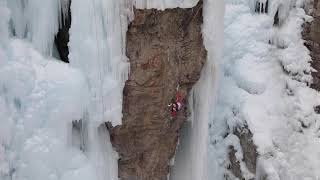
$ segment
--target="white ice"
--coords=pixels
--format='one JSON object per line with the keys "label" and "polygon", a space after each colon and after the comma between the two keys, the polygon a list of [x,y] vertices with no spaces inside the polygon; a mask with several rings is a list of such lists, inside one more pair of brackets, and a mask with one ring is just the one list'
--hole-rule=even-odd
{"label": "white ice", "polygon": [[[80,72],[69,67],[68,65],[45,58],[32,48],[29,44],[17,39],[9,39],[10,43],[0,49],[3,54],[1,61],[0,76],[0,116],[1,120],[0,135],[0,152],[2,159],[0,165],[0,179],[31,179],[35,180],[40,179],[59,179],[68,174],[73,174],[75,179],[85,178],[80,175],[94,168],[89,164],[86,156],[78,149],[73,148],[67,141],[68,133],[72,120],[81,118],[86,102],[78,97],[85,97],[87,93],[87,88],[83,77]],[[87,174],[92,178],[96,174]]]}
{"label": "white ice", "polygon": [[[129,72],[129,64],[125,52],[125,36],[128,23],[133,17],[133,6],[140,8],[152,8],[161,9],[177,7],[193,7],[199,0],[173,1],[130,1],[124,0],[116,1],[86,0],[72,1],[71,7],[72,21],[70,32],[69,53],[70,65],[58,62],[53,58],[55,49],[53,41],[67,14],[68,6],[68,0],[46,0],[42,1],[14,0],[0,0],[1,11],[0,28],[0,66],[0,115],[2,125],[0,129],[0,177],[5,180],[10,179],[20,180],[55,179],[67,180],[78,179],[117,179],[117,155],[113,150],[109,138],[109,134],[102,123],[109,121],[114,125],[120,125],[122,117],[122,91]],[[72,122],[81,119],[86,132],[81,132],[76,141],[72,129]],[[204,156],[198,164],[197,176],[204,175],[200,168],[205,167]],[[206,136],[201,141],[202,150],[206,150]],[[79,148],[80,141],[85,141],[85,150]],[[206,126],[205,119],[200,126]]]}
{"label": "white ice", "polygon": [[[117,155],[112,149],[106,129],[99,125],[109,120],[114,125],[121,125],[122,111],[122,89],[129,72],[129,64],[125,54],[125,36],[127,25],[133,17],[132,7],[161,9],[177,7],[193,7],[199,0],[176,1],[172,0],[156,1],[152,0],[120,1],[84,0],[72,1],[72,23],[70,33],[70,65],[57,62],[52,56],[54,36],[62,22],[61,13],[65,15],[68,6],[65,0],[52,1],[0,0],[0,130],[0,178],[17,180],[58,179],[66,180],[79,179],[117,179]],[[226,11],[223,24],[224,1],[213,1],[205,0],[204,5],[204,22],[203,29],[205,46],[208,51],[208,59],[199,81],[193,90],[190,99],[190,105],[192,112],[185,138],[181,138],[181,150],[177,155],[171,178],[175,180],[186,179],[223,179],[228,162],[227,149],[229,145],[235,146],[237,160],[242,160],[241,148],[236,136],[228,134],[233,128],[246,122],[253,133],[253,139],[258,148],[260,156],[257,169],[257,178],[267,175],[271,179],[315,179],[320,176],[318,170],[320,165],[319,148],[319,115],[314,113],[313,107],[320,104],[319,94],[307,86],[311,81],[310,57],[301,39],[301,25],[305,19],[310,19],[299,6],[304,3],[287,0],[270,0],[270,14],[253,14],[252,1],[246,0],[226,0]],[[88,127],[87,151],[83,152],[78,148],[74,147],[70,141],[71,121],[81,119],[85,120]],[[281,27],[273,28],[273,17],[277,10],[281,11],[279,15]],[[241,170],[247,179],[253,177],[241,161]],[[208,121],[213,116],[209,136],[208,140]],[[224,50],[224,59],[220,59],[222,47]],[[215,95],[217,91],[217,104],[215,104]],[[309,127],[302,129],[301,124]],[[223,43],[223,27],[225,38]]]}
{"label": "white ice", "polygon": [[[47,179],[58,180],[117,179],[117,155],[114,151],[109,139],[109,135],[104,127],[100,128],[90,125],[96,131],[90,131],[89,147],[87,152],[83,152],[77,147],[73,146],[71,137],[72,121],[84,118],[90,104],[91,95],[86,76],[81,70],[74,68],[67,64],[58,61],[50,56],[52,41],[59,25],[60,13],[54,14],[53,12],[58,12],[64,7],[52,5],[58,1],[12,1],[0,0],[0,7],[0,107],[0,180],[34,180]],[[18,34],[19,30],[27,34]],[[20,27],[23,23],[27,27]],[[20,4],[24,9],[19,9]],[[19,16],[19,12],[24,14]]]}
{"label": "white ice", "polygon": [[[284,180],[319,179],[320,156],[319,151],[320,146],[319,137],[319,116],[314,111],[314,107],[320,103],[319,93],[306,86],[312,82],[310,73],[312,69],[310,65],[310,57],[301,37],[302,23],[309,18],[299,6],[300,1],[295,5],[294,1],[271,0],[270,14],[255,14],[251,5],[251,1],[243,0],[227,0],[225,18],[225,36],[224,57],[219,66],[220,70],[218,84],[218,101],[215,107],[215,114],[211,123],[210,136],[209,157],[210,161],[209,170],[210,179],[224,179],[224,175],[230,173],[225,169],[228,165],[228,147],[232,144],[241,155],[241,149],[238,145],[238,139],[229,133],[237,126],[243,126],[246,122],[253,134],[253,141],[257,146],[260,157],[257,163],[257,169],[256,180],[265,177],[274,180],[279,179]],[[282,9],[283,16],[279,15],[282,22],[279,27],[273,27],[273,16],[278,8]],[[245,164],[238,158],[245,178],[250,179],[251,175],[246,172]],[[303,129],[302,124],[308,127]]]}
{"label": "white ice", "polygon": [[63,22],[62,14],[66,14],[68,5],[68,1],[64,0],[7,0],[7,4],[11,12],[11,20],[10,24],[14,34],[19,38],[24,38],[31,42],[36,49],[42,53],[47,56],[51,56],[53,48],[55,34],[58,32],[59,24],[60,26]]}

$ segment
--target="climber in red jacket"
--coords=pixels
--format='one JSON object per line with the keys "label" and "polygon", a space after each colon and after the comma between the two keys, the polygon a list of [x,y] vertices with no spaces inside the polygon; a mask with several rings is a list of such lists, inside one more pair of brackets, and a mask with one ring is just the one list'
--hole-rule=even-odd
{"label": "climber in red jacket", "polygon": [[181,109],[182,105],[182,96],[180,91],[178,89],[176,93],[176,98],[174,98],[176,99],[172,98],[171,103],[167,106],[171,107],[171,119],[176,118],[177,114],[177,110],[178,111]]}

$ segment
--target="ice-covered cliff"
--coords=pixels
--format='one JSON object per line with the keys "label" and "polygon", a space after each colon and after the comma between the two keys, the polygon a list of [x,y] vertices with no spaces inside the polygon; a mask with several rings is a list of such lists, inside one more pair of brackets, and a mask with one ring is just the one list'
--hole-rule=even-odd
{"label": "ice-covered cliff", "polygon": [[[25,0],[0,0],[1,11],[0,74],[1,129],[0,140],[0,177],[5,180],[12,179],[118,179],[118,155],[112,148],[105,122],[111,122],[113,126],[120,125],[122,121],[122,92],[129,73],[130,61],[126,56],[126,36],[128,24],[134,17],[134,8],[155,8],[161,10],[172,8],[190,8],[186,16],[182,13],[178,20],[182,22],[182,28],[181,40],[185,41],[189,34],[194,34],[193,30],[197,29],[196,37],[201,40],[202,7],[191,9],[197,5],[199,0],[177,1],[170,0],[160,1],[129,1],[123,0],[117,1],[89,0],[74,1],[60,0],[31,1]],[[221,15],[214,15],[223,13],[223,6],[205,0],[204,3],[209,5],[204,18],[205,26],[204,32],[206,49],[208,50],[208,61],[204,63],[206,59],[202,41],[197,41],[194,47],[200,49],[201,58],[194,57],[195,61],[191,61],[190,74],[184,70],[176,75],[186,75],[182,81],[187,84],[185,90],[190,90],[199,77],[200,81],[192,91],[190,102],[193,102],[191,111],[193,127],[190,129],[191,137],[190,143],[197,143],[190,153],[182,156],[189,156],[194,164],[191,172],[183,166],[184,170],[179,173],[192,172],[190,178],[201,179],[206,178],[207,130],[208,116],[213,99],[200,95],[204,93],[210,93],[214,91],[214,59],[219,57],[219,50],[213,48],[223,40],[219,34],[222,25],[215,27],[211,26],[209,21],[222,22]],[[178,57],[172,56],[182,61],[184,56],[189,61],[188,54],[197,55],[194,48],[188,48],[189,43],[185,42],[186,50]],[[68,33],[67,38],[62,41],[56,38],[59,28],[65,28],[63,33]],[[65,62],[67,54],[70,64],[59,62],[60,56]],[[213,7],[218,9],[211,14],[209,8]],[[170,150],[174,152],[176,140]],[[61,53],[61,48],[66,48],[65,53]],[[204,64],[204,69],[200,77],[200,71]],[[170,91],[176,87],[165,87]],[[171,9],[172,13],[179,9]],[[173,42],[171,50],[176,46]],[[164,35],[171,32],[163,31]],[[174,67],[171,72],[176,73]],[[163,100],[163,104],[170,103]],[[220,39],[219,43],[213,41]],[[192,68],[197,70],[194,74]],[[168,171],[164,171],[166,177]],[[192,67],[192,63],[197,66]]]}
{"label": "ice-covered cliff", "polygon": [[[319,178],[320,157],[319,128],[319,92],[310,88],[319,89],[319,37],[319,0],[111,0],[0,0],[0,180],[74,180],[114,180],[119,178],[134,179],[169,179],[173,180],[242,179],[295,180]],[[170,111],[166,107],[174,93],[178,83],[187,104],[174,123],[168,123]],[[60,59],[71,63],[62,63]]]}

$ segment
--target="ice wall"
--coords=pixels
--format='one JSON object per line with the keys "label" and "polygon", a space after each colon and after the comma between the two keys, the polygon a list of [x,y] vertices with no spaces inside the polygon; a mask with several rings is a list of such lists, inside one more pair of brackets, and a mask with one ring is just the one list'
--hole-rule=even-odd
{"label": "ice wall", "polygon": [[[117,179],[117,155],[113,150],[109,139],[109,135],[104,127],[99,128],[90,124],[95,131],[90,131],[90,152],[84,152],[70,143],[70,137],[73,120],[83,119],[90,104],[90,93],[86,77],[79,69],[73,68],[66,64],[57,61],[44,52],[50,49],[47,45],[52,43],[56,29],[59,24],[61,6],[60,1],[14,1],[0,0],[0,120],[1,124],[0,131],[0,180],[18,180],[27,179],[38,180],[43,179],[58,180]],[[44,49],[35,49],[38,45]]]}
{"label": "ice wall", "polygon": [[109,138],[109,135],[104,124],[106,122],[110,122],[115,126],[121,124],[122,118],[122,96],[124,84],[128,77],[129,65],[127,57],[125,55],[125,38],[128,22],[132,17],[130,4],[126,1],[122,0],[116,1],[94,0],[79,0],[71,2],[71,11],[72,19],[70,31],[69,54],[70,65],[82,71],[86,78],[86,81],[89,87],[89,104],[87,107],[87,115],[82,120],[83,126],[87,126],[87,137],[85,137],[85,152],[95,168],[97,179],[101,180],[118,178],[117,154],[112,149]]}
{"label": "ice wall", "polygon": [[207,61],[202,72],[201,77],[193,89],[189,99],[190,104],[189,104],[192,114],[189,120],[190,122],[184,133],[186,133],[185,138],[180,139],[181,146],[178,147],[178,152],[175,158],[175,165],[171,172],[170,179],[173,180],[195,180],[193,179],[204,180],[208,179],[208,135],[208,123],[214,109],[216,82],[216,77],[218,69],[216,68],[216,64],[222,56],[223,40],[223,25],[224,5],[224,1],[215,1],[205,0],[203,6],[203,15],[204,17],[203,32],[205,46],[208,51]]}
{"label": "ice wall", "polygon": [[121,124],[122,114],[122,91],[124,83],[128,76],[129,66],[128,60],[125,55],[125,35],[128,23],[128,15],[125,1],[113,1],[91,0],[80,0],[75,1],[71,4],[72,18],[69,47],[70,51],[69,57],[71,65],[81,70],[86,76],[90,88],[91,98],[91,103],[89,107],[89,115],[91,120],[102,123],[110,120],[115,126]]}
{"label": "ice wall", "polygon": [[[0,129],[0,180],[6,180],[17,179],[15,180],[30,179],[36,180],[45,179],[80,179],[85,178],[95,179],[94,168],[88,163],[88,159],[80,150],[72,148],[66,140],[68,139],[69,124],[72,119],[81,118],[86,104],[87,86],[81,73],[65,64],[61,63],[45,58],[26,41],[19,39],[12,39],[8,37],[0,36],[7,41],[0,41],[0,120],[1,124]],[[8,24],[1,17],[1,32],[8,28]],[[0,4],[1,15],[8,12],[7,9]],[[1,33],[2,36],[8,33]],[[78,98],[83,96],[83,100]]]}
{"label": "ice wall", "polygon": [[15,36],[28,39],[33,45],[36,49],[45,55],[50,56],[52,55],[54,40],[55,35],[58,31],[59,26],[63,23],[63,19],[61,15],[67,13],[68,1],[66,0],[7,0],[8,6],[11,10],[12,14],[11,23],[11,27]]}
{"label": "ice wall", "polygon": [[[72,1],[71,7],[72,15],[72,22],[70,31],[69,56],[71,66],[56,62],[51,57],[54,37],[59,27],[63,22],[61,15],[66,15],[68,5],[66,0],[0,0],[0,66],[0,113],[2,128],[0,128],[0,178],[5,180],[10,179],[53,179],[71,180],[76,179],[117,179],[117,155],[112,149],[108,134],[104,128],[100,126],[103,122],[109,121],[116,125],[121,124],[122,113],[122,90],[128,75],[129,64],[125,54],[125,36],[128,23],[133,16],[132,9],[134,5],[138,8],[154,8],[161,9],[179,7],[191,9],[199,0],[130,1],[124,0],[116,1],[94,0],[84,0]],[[204,33],[206,46],[209,52],[208,61],[203,71],[201,79],[193,91],[193,114],[191,121],[190,137],[186,141],[188,154],[181,154],[180,162],[186,161],[193,166],[190,172],[185,165],[180,166],[181,171],[174,172],[178,178],[188,176],[192,179],[206,179],[207,173],[207,129],[210,107],[215,97],[209,95],[214,89],[214,60],[219,58],[220,41],[222,37],[219,33],[222,27],[220,19],[223,9],[223,3],[218,1],[205,1],[205,14]],[[78,148],[72,147],[68,140],[70,134],[72,121],[81,119],[88,124],[87,151],[83,152]]]}

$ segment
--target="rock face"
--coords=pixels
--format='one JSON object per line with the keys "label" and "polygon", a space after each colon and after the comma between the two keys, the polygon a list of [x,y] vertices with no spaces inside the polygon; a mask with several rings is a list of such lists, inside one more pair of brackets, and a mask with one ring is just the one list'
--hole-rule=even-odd
{"label": "rock face", "polygon": [[320,1],[318,0],[314,0],[313,9],[313,13],[311,14],[314,18],[314,20],[310,23],[308,22],[304,24],[304,30],[302,34],[304,39],[306,40],[305,44],[308,48],[310,51],[310,53],[312,60],[311,64],[313,68],[317,70],[317,72],[313,72],[312,74],[313,78],[313,83],[311,87],[319,91],[320,91]]}
{"label": "rock face", "polygon": [[[252,174],[256,174],[256,164],[258,155],[257,150],[257,148],[253,141],[253,136],[251,132],[248,128],[247,126],[241,128],[240,127],[235,130],[234,134],[239,138],[241,147],[243,152],[243,160],[248,169]],[[235,176],[240,179],[244,179],[243,175],[242,174],[239,161],[237,161],[235,154],[236,153],[235,148],[231,146],[229,154],[230,166],[229,168],[233,174]]]}
{"label": "rock face", "polygon": [[170,121],[170,110],[167,106],[175,96],[177,86],[180,85],[180,89],[185,100],[192,87],[200,77],[200,73],[205,62],[207,53],[204,47],[201,29],[203,19],[202,12],[202,2],[200,1],[194,8],[186,9],[177,8],[161,11],[153,9],[147,10],[142,10],[134,9],[135,17],[134,21],[130,24],[127,33],[127,55],[130,60],[131,67],[130,76],[125,85],[123,93],[123,123],[121,126],[109,127],[111,142],[120,155],[119,164],[119,178],[122,180],[166,180],[169,172],[169,161],[174,155],[179,135],[179,131],[188,114],[186,106],[179,112],[176,119]]}
{"label": "rock face", "polygon": [[59,30],[55,38],[55,44],[58,50],[61,60],[67,63],[69,63],[68,54],[69,56],[69,50],[68,46],[69,40],[69,30],[71,26],[71,9],[70,11],[71,0],[67,0],[69,1],[68,16],[64,18],[62,14],[63,22],[64,22],[62,26]]}

